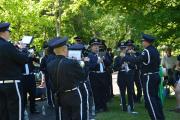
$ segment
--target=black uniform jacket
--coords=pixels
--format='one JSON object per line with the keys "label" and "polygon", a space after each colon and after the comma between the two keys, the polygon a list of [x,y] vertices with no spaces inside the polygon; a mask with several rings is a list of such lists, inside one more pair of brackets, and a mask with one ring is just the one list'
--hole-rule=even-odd
{"label": "black uniform jacket", "polygon": [[22,74],[21,73],[23,65],[28,62],[28,57],[24,54],[16,49],[16,47],[11,43],[7,41],[2,38],[0,38],[0,80],[17,80],[21,79]]}
{"label": "black uniform jacket", "polygon": [[52,81],[53,89],[54,93],[55,92],[59,91],[57,92],[63,93],[67,90],[70,90],[78,86],[80,81],[83,81],[85,76],[85,74],[83,70],[78,62],[78,61],[66,58],[63,56],[58,56],[48,64],[47,69],[49,74]]}

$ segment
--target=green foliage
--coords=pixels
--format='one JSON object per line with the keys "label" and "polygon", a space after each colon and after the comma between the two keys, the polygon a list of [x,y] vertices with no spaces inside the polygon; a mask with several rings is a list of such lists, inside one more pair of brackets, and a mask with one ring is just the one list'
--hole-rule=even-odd
{"label": "green foliage", "polygon": [[180,49],[180,29],[180,16],[179,12],[180,8],[180,0],[7,0],[1,0],[0,7],[0,21],[9,21],[12,25],[12,38],[15,42],[21,39],[23,35],[32,35],[36,38],[34,44],[39,50],[44,40],[48,40],[57,35],[59,28],[61,37],[65,35],[71,38],[77,35],[83,37],[85,43],[88,43],[91,37],[99,37],[107,41],[107,45],[110,47],[115,47],[117,42],[129,39],[133,39],[138,44],[140,44],[141,34],[143,32],[154,35],[158,39],[155,44],[161,48],[165,45],[168,45],[172,47],[177,51]]}

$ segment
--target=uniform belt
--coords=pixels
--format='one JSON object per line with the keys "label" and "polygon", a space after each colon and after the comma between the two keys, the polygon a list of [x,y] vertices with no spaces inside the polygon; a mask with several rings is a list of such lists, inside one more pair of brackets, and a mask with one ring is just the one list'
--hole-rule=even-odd
{"label": "uniform belt", "polygon": [[160,73],[158,72],[151,72],[147,73],[144,73],[144,75],[150,75]]}
{"label": "uniform belt", "polygon": [[81,81],[78,83],[82,84],[86,81]]}
{"label": "uniform belt", "polygon": [[77,87],[74,88],[69,90],[65,90],[65,93],[74,91],[78,89]]}
{"label": "uniform belt", "polygon": [[6,84],[11,83],[20,82],[20,80],[0,80],[0,84]]}
{"label": "uniform belt", "polygon": [[84,83],[90,82],[89,81],[89,80],[85,80]]}
{"label": "uniform belt", "polygon": [[80,81],[80,84],[83,84],[89,81],[87,80],[83,81]]}
{"label": "uniform belt", "polygon": [[105,71],[104,72],[98,71],[92,71],[90,72],[97,73],[104,73]]}
{"label": "uniform belt", "polygon": [[28,73],[30,74],[23,73],[23,75],[33,75],[35,73]]}
{"label": "uniform belt", "polygon": [[[126,70],[119,70],[122,71],[126,72]],[[133,69],[128,69],[128,71],[132,70]]]}

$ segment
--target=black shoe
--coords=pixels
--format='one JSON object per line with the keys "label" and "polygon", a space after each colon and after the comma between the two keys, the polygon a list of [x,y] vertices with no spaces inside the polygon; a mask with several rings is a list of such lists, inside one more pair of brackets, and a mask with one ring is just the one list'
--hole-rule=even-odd
{"label": "black shoe", "polygon": [[141,103],[141,98],[138,98],[134,100],[134,103]]}
{"label": "black shoe", "polygon": [[180,108],[176,108],[171,110],[170,111],[178,113],[180,113]]}
{"label": "black shoe", "polygon": [[95,112],[97,113],[95,114],[100,113],[102,112],[102,109],[97,110]]}
{"label": "black shoe", "polygon": [[124,106],[122,110],[123,112],[127,112],[127,107]]}
{"label": "black shoe", "polygon": [[31,114],[40,114],[40,111],[34,110],[29,112],[31,112]]}
{"label": "black shoe", "polygon": [[104,113],[105,112],[108,112],[108,108],[106,107],[102,109]]}
{"label": "black shoe", "polygon": [[180,108],[178,108],[173,112],[180,113]]}
{"label": "black shoe", "polygon": [[102,108],[97,110],[96,109],[96,113],[100,113],[108,111],[108,109],[106,108]]}
{"label": "black shoe", "polygon": [[126,112],[127,112],[127,109],[124,109],[121,111]]}

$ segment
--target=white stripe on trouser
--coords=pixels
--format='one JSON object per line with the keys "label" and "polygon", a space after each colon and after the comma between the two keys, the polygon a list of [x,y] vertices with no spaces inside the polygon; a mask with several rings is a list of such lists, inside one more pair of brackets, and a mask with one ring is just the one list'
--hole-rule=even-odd
{"label": "white stripe on trouser", "polygon": [[18,85],[18,82],[16,80],[15,83],[17,93],[19,100],[19,120],[21,120],[21,116],[22,118],[21,114],[22,110],[21,112],[21,97]]}
{"label": "white stripe on trouser", "polygon": [[62,116],[61,118],[61,107],[59,107],[59,120],[61,120]]}
{"label": "white stripe on trouser", "polygon": [[84,82],[84,86],[87,94],[87,120],[89,120],[89,94],[86,84]]}
{"label": "white stripe on trouser", "polygon": [[155,120],[157,120],[153,106],[149,95],[149,75],[147,75],[147,79],[146,88],[147,95],[150,105],[151,108],[154,116]]}
{"label": "white stripe on trouser", "polygon": [[80,97],[80,103],[81,101],[80,106],[80,114],[81,120],[82,120],[82,96],[80,91],[79,88],[77,89]]}

